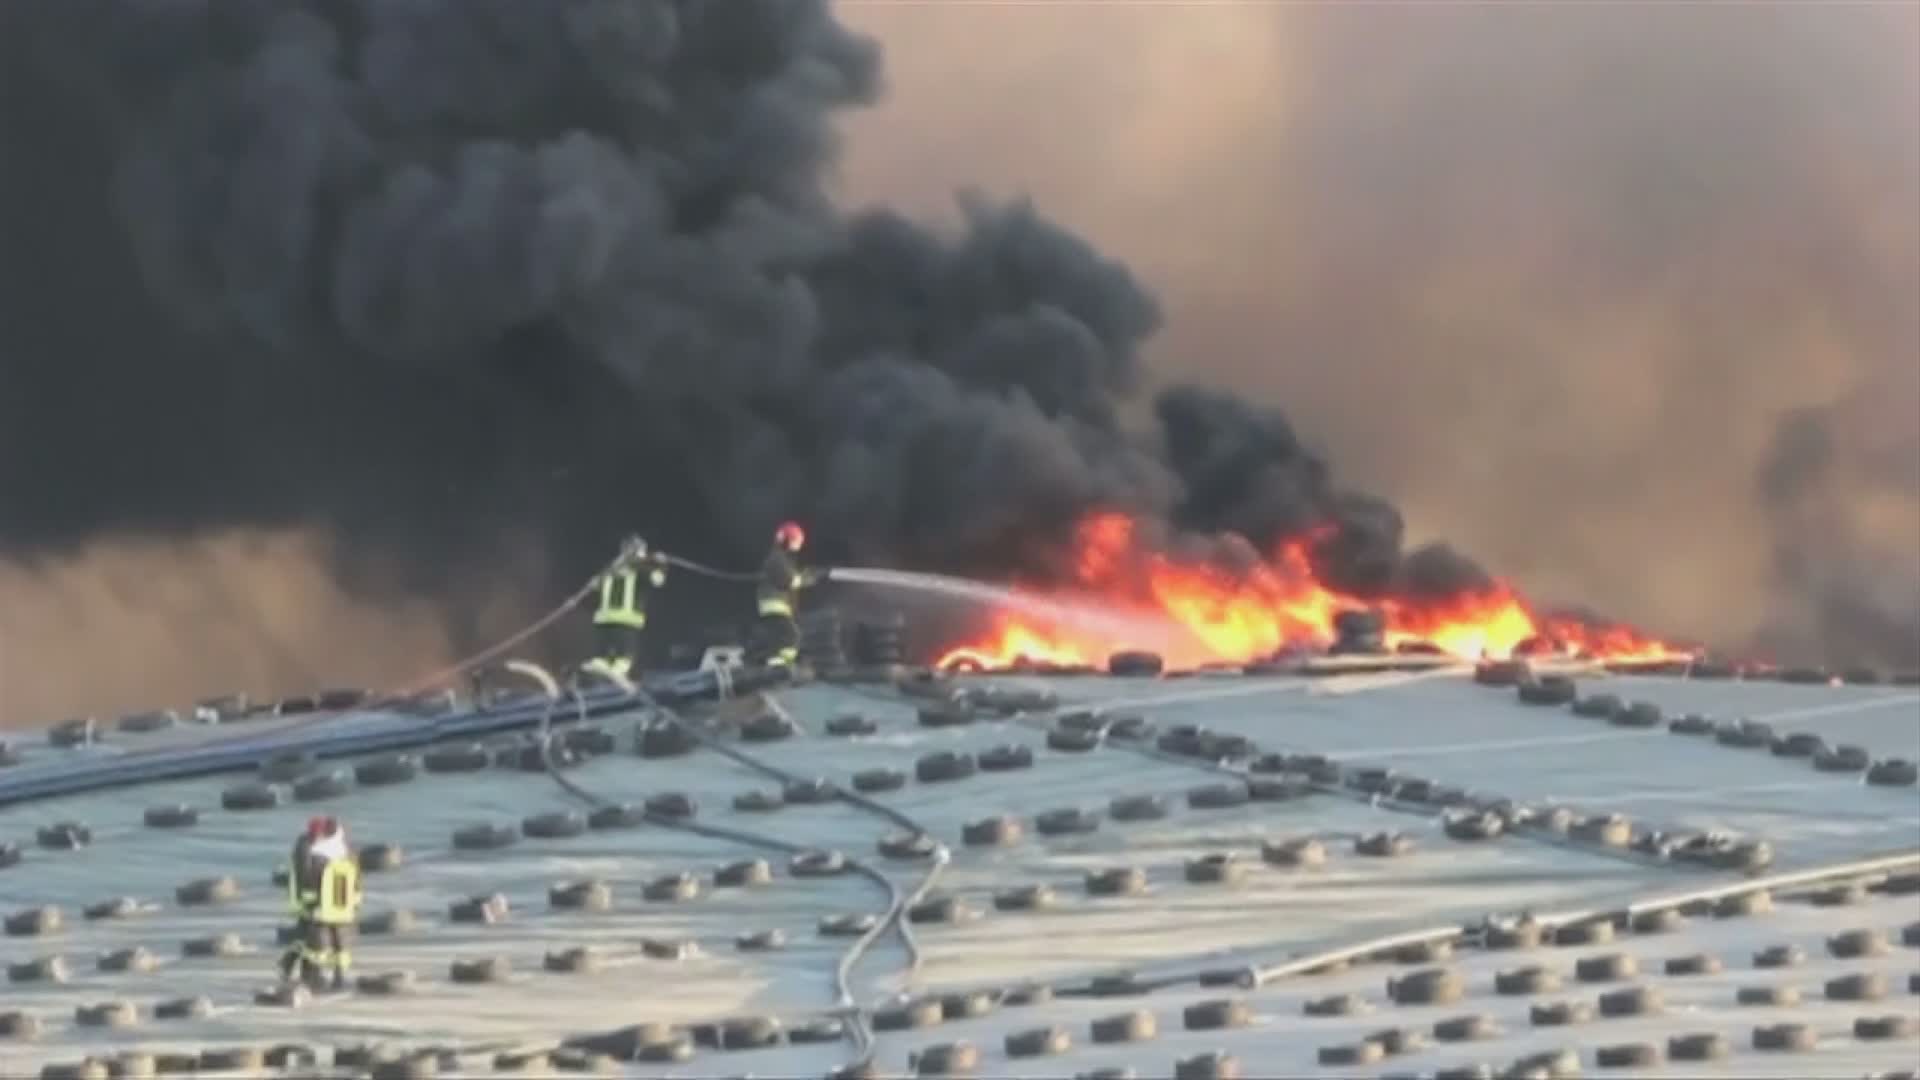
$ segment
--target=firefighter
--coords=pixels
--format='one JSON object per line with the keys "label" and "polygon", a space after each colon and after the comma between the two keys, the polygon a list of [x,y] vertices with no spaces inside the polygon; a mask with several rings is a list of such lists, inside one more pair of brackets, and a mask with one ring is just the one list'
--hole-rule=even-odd
{"label": "firefighter", "polygon": [[827,579],[827,571],[804,569],[798,560],[805,543],[805,531],[799,524],[789,520],[775,530],[773,546],[762,566],[757,587],[758,633],[757,661],[770,666],[791,668],[798,660],[799,630],[796,617],[799,591]]}
{"label": "firefighter", "polygon": [[599,603],[593,617],[596,655],[581,666],[581,671],[609,678],[629,676],[638,658],[641,634],[646,624],[646,593],[665,584],[666,564],[663,558],[649,550],[644,540],[636,536],[629,538],[623,546],[620,561],[599,578]]}
{"label": "firefighter", "polygon": [[310,819],[293,846],[287,873],[289,910],[294,920],[293,943],[280,959],[280,972],[284,980],[307,979],[314,977],[308,952],[312,935],[312,919],[319,897],[321,863],[312,856],[313,845],[326,835],[326,818],[317,816]]}
{"label": "firefighter", "polygon": [[325,818],[323,835],[313,843],[310,861],[319,866],[307,944],[308,980],[318,990],[324,981],[326,972],[331,969],[331,989],[344,991],[351,960],[349,945],[352,928],[356,925],[363,896],[358,862],[347,842],[344,829],[335,818]]}

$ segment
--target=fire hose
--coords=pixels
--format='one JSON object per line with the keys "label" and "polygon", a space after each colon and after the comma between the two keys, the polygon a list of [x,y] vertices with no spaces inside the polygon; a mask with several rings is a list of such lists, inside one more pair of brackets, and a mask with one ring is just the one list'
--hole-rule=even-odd
{"label": "fire hose", "polygon": [[[951,857],[946,845],[935,845],[932,865],[917,887],[904,894],[897,882],[861,859],[847,858],[846,868],[880,885],[888,894],[888,908],[883,918],[853,942],[837,964],[833,975],[837,1014],[846,1017],[858,1057],[852,1066],[871,1063],[874,1040],[866,1012],[856,1003],[851,990],[851,972],[880,938],[891,930],[898,934],[908,954],[908,974],[918,970],[921,954],[905,916],[906,910],[926,895]],[[595,809],[611,805],[610,801],[564,774],[553,757],[552,718],[564,698],[571,698],[585,721],[585,701],[576,684],[563,688],[546,669],[525,661],[511,661],[506,668],[539,683],[549,701],[537,735],[546,772],[567,792]],[[614,681],[641,705],[679,727],[701,745],[766,776],[790,785],[803,779],[711,737],[697,725],[689,723],[625,677],[615,676]],[[759,833],[702,824],[644,811],[647,822],[679,831],[794,856],[805,853],[809,848]],[[855,792],[837,791],[838,798],[919,835],[929,835],[920,824],[904,814]]]}

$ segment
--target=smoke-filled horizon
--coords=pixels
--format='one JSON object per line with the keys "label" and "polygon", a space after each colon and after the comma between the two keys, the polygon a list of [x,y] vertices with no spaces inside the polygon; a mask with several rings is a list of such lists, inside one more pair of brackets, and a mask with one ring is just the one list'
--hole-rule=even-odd
{"label": "smoke-filled horizon", "polygon": [[[374,0],[145,4],[122,0],[16,0],[0,7],[0,552],[0,712],[127,705],[248,675],[266,684],[365,676],[462,650],[565,592],[629,529],[720,563],[752,559],[779,517],[809,519],[824,557],[997,576],[1045,574],[1075,518],[1093,507],[1120,507],[1182,530],[1236,530],[1259,544],[1332,522],[1318,565],[1330,584],[1356,592],[1469,587],[1485,572],[1446,546],[1408,550],[1395,506],[1347,486],[1293,425],[1417,509],[1427,534],[1462,535],[1559,599],[1630,598],[1580,544],[1561,573],[1549,543],[1592,506],[1600,534],[1616,530],[1620,480],[1577,469],[1556,488],[1482,461],[1474,478],[1530,495],[1529,554],[1456,525],[1487,487],[1461,484],[1441,433],[1527,412],[1545,463],[1568,461],[1617,398],[1532,402],[1438,373],[1457,356],[1511,350],[1486,281],[1464,272],[1452,296],[1431,277],[1464,230],[1533,228],[1541,268],[1562,241],[1552,205],[1404,171],[1402,140],[1421,138],[1446,162],[1433,102],[1391,92],[1414,77],[1392,66],[1370,81],[1376,128],[1325,126],[1310,77],[1290,90],[1271,132],[1248,80],[1239,120],[1189,147],[1300,141],[1318,156],[1252,218],[1245,252],[1168,247],[1186,261],[1143,278],[1104,252],[1104,225],[1081,237],[1046,216],[1057,202],[1077,221],[1130,178],[1088,176],[1055,199],[1034,176],[952,167],[875,190],[879,209],[833,197],[843,117],[881,97],[881,50],[819,3],[784,0],[569,2]],[[1832,593],[1837,547],[1807,522],[1852,498],[1839,485],[1862,467],[1845,394],[1788,384],[1759,396],[1801,409],[1819,467],[1755,466],[1745,497],[1771,507],[1781,601]],[[1830,235],[1828,221],[1805,222],[1807,248],[1722,241],[1800,272],[1847,276],[1853,305],[1786,312],[1811,349],[1839,348],[1880,317],[1875,294],[1912,268],[1911,222],[1890,216],[1876,233]],[[1382,240],[1275,263],[1270,291],[1244,281],[1215,311],[1191,299],[1293,234],[1303,250],[1341,238],[1341,220]],[[1222,177],[1164,168],[1139,186],[1161,220],[1131,237],[1174,236]],[[1455,312],[1426,350],[1398,355],[1410,385],[1372,405],[1333,393],[1424,326],[1420,313]],[[1627,344],[1598,311],[1558,327],[1548,281],[1518,303],[1543,366],[1550,333],[1581,337],[1583,354]],[[938,228],[884,207],[889,196],[970,186],[1039,193],[1039,205],[975,196]],[[1088,113],[1088,159],[1124,152],[1141,100],[1188,117],[1175,89]],[[971,132],[1019,130],[1019,114],[982,101],[968,124],[949,101],[915,122],[966,145]],[[1632,226],[1663,237],[1719,203],[1710,169],[1705,192]],[[1372,39],[1361,26],[1293,43],[1330,63]],[[1599,238],[1603,284],[1659,272]],[[878,113],[853,139],[930,163]],[[1905,661],[1899,618],[1847,647]],[[1868,193],[1889,181],[1881,160],[1857,155],[1840,174]],[[1717,214],[1702,241],[1782,209],[1758,196],[1746,212]],[[849,7],[854,21],[988,15]],[[1800,619],[1782,643],[1823,648],[1834,628]],[[1072,51],[1026,83],[1042,95],[1070,79]],[[1705,308],[1769,295],[1702,283]],[[1257,365],[1235,373],[1255,329],[1276,335]],[[1248,324],[1236,297],[1270,300],[1275,322]],[[1191,372],[1254,388],[1247,398],[1181,380]],[[1378,253],[1418,234],[1423,258],[1381,261]],[[1649,480],[1643,514],[1672,513],[1670,493]],[[891,79],[910,86],[924,51],[907,48]],[[1831,604],[1819,619],[1863,628],[1856,605]],[[1801,160],[1784,152],[1752,162],[1762,178]],[[1180,355],[1145,356],[1165,324]],[[875,26],[891,47],[926,31]],[[1728,327],[1730,350],[1766,335]]]}
{"label": "smoke-filled horizon", "polygon": [[1381,4],[1096,5],[851,4],[847,17],[886,45],[891,76],[886,100],[848,121],[847,192],[937,213],[957,172],[997,190],[1024,190],[1152,282],[1169,319],[1147,351],[1153,370],[1209,380],[1282,408],[1350,483],[1391,496],[1418,537],[1444,537],[1539,598],[1592,605],[1660,632],[1805,661],[1920,664],[1920,9],[1910,4]]}

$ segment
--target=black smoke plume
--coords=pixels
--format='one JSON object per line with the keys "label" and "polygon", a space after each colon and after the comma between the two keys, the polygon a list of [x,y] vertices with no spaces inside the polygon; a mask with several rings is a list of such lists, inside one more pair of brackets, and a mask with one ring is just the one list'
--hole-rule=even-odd
{"label": "black smoke plume", "polygon": [[878,51],[813,0],[177,0],[10,0],[0,7],[0,380],[0,547],[29,567],[111,537],[190,539],[232,529],[314,529],[327,538],[340,581],[361,597],[432,597],[460,644],[472,644],[504,550],[531,541],[551,577],[531,593],[553,597],[601,562],[626,530],[721,564],[751,561],[781,517],[811,521],[823,558],[996,574],[1046,572],[1072,522],[1090,507],[1119,507],[1191,530],[1235,529],[1255,542],[1333,523],[1319,551],[1329,583],[1363,592],[1410,585],[1437,592],[1482,581],[1479,570],[1444,549],[1403,558],[1400,515],[1382,500],[1345,492],[1279,414],[1200,388],[1163,391],[1148,431],[1122,423],[1159,311],[1129,271],[1026,205],[966,197],[961,227],[935,231],[886,210],[846,212],[828,198],[838,111],[873,101],[880,87]]}

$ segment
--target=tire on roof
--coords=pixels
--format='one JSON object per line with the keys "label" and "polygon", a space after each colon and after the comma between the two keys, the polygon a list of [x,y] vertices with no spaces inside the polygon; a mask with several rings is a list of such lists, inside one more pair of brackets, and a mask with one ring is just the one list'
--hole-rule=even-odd
{"label": "tire on roof", "polygon": [[1164,660],[1159,654],[1143,650],[1125,650],[1109,655],[1106,668],[1108,674],[1120,677],[1152,677],[1160,675],[1164,669]]}
{"label": "tire on roof", "polygon": [[1750,1040],[1754,1050],[1772,1052],[1804,1052],[1814,1049],[1818,1041],[1817,1032],[1807,1024],[1796,1022],[1778,1022],[1759,1026],[1752,1029]]}
{"label": "tire on roof", "polygon": [[461,924],[494,924],[505,920],[511,914],[511,906],[505,895],[497,893],[481,894],[454,901],[449,904],[447,916],[450,922]]}
{"label": "tire on roof", "polygon": [[1888,983],[1884,975],[1877,972],[1854,972],[1828,980],[1823,987],[1823,993],[1826,1000],[1858,1002],[1877,1001],[1887,997]]}
{"label": "tire on roof", "polygon": [[333,769],[304,776],[294,782],[292,789],[294,799],[301,802],[316,801],[339,797],[348,794],[353,788],[352,774],[346,769]]}
{"label": "tire on roof", "polygon": [[1602,1046],[1595,1050],[1595,1065],[1600,1068],[1643,1068],[1661,1064],[1664,1059],[1663,1049],[1659,1044],[1642,1042],[1613,1044]]}
{"label": "tire on roof", "polygon": [[1538,1003],[1529,1006],[1529,1022],[1535,1027],[1549,1027],[1570,1026],[1591,1021],[1595,1015],[1593,1007],[1584,1001],[1564,1000]]}
{"label": "tire on roof", "polygon": [[1798,966],[1806,960],[1806,952],[1794,944],[1778,944],[1764,947],[1753,954],[1752,962],[1754,967],[1762,969],[1773,969]]}
{"label": "tire on roof", "polygon": [[1203,855],[1186,861],[1183,868],[1184,879],[1191,884],[1233,885],[1244,881],[1249,872],[1247,864],[1236,855],[1230,852]]}
{"label": "tire on roof", "polygon": [[945,994],[940,998],[944,1020],[952,1021],[975,1018],[987,1015],[997,1007],[997,995],[985,990],[973,990]]}
{"label": "tire on roof", "polygon": [[1238,1059],[1224,1051],[1212,1050],[1177,1060],[1174,1069],[1174,1080],[1240,1080],[1244,1075],[1244,1071]]}
{"label": "tire on roof", "polygon": [[1672,1036],[1667,1041],[1667,1056],[1674,1061],[1707,1061],[1723,1059],[1731,1054],[1731,1046],[1725,1036],[1717,1032],[1697,1032]]}
{"label": "tire on roof", "polygon": [[1227,809],[1246,805],[1251,799],[1246,783],[1236,781],[1209,784],[1191,788],[1186,795],[1187,805],[1193,809]]}
{"label": "tire on roof", "polygon": [[1396,857],[1412,853],[1416,846],[1414,840],[1406,834],[1395,831],[1381,831],[1359,837],[1354,843],[1353,849],[1356,855],[1376,857]]}
{"label": "tire on roof", "polygon": [[1501,1032],[1499,1026],[1490,1015],[1483,1013],[1474,1013],[1437,1020],[1432,1027],[1432,1034],[1437,1041],[1446,1042],[1478,1041],[1495,1037]]}
{"label": "tire on roof", "polygon": [[41,848],[52,850],[78,850],[91,844],[93,837],[92,829],[80,821],[63,821],[36,829],[36,841]]}
{"label": "tire on roof", "polygon": [[671,721],[653,721],[642,726],[638,731],[636,751],[642,758],[657,759],[683,756],[692,752],[698,744],[694,737],[679,724]]}
{"label": "tire on roof", "polygon": [[503,955],[471,958],[458,958],[449,963],[449,981],[461,984],[476,984],[503,981],[511,975],[511,963]]}
{"label": "tire on roof", "polygon": [[1211,999],[1188,1005],[1182,1012],[1183,1027],[1189,1031],[1210,1031],[1246,1027],[1253,1022],[1253,1012],[1246,1002],[1238,999]]}
{"label": "tire on roof", "polygon": [[451,844],[456,851],[472,851],[495,850],[510,846],[518,840],[519,834],[513,827],[495,823],[480,823],[458,828],[452,835]]}
{"label": "tire on roof", "polygon": [[1445,968],[1430,968],[1387,979],[1386,990],[1388,998],[1397,1004],[1406,1005],[1446,1004],[1459,1000],[1465,993],[1465,984],[1458,972]]}
{"label": "tire on roof", "polygon": [[1314,838],[1304,837],[1262,842],[1261,848],[1262,860],[1270,865],[1288,868],[1315,868],[1325,865],[1327,858],[1327,849],[1323,843]]}
{"label": "tire on roof", "polygon": [[104,973],[123,973],[130,974],[151,972],[159,967],[159,957],[145,947],[136,945],[112,950],[101,954],[96,958],[95,969]]}
{"label": "tire on roof", "polygon": [[1789,732],[1775,737],[1769,744],[1770,753],[1774,756],[1785,758],[1812,758],[1827,748],[1827,743],[1820,735],[1807,732]]}
{"label": "tire on roof", "polygon": [[1770,724],[1763,722],[1742,718],[1715,725],[1714,740],[1724,746],[1741,749],[1756,749],[1770,746],[1776,733]]}
{"label": "tire on roof", "polygon": [[1058,901],[1057,893],[1051,886],[1044,884],[1028,884],[997,891],[993,897],[993,905],[999,911],[1022,911],[1046,909],[1055,906]]}
{"label": "tire on roof", "polygon": [[239,883],[229,876],[219,876],[193,880],[175,888],[175,901],[182,906],[205,906],[231,902],[241,895]]}
{"label": "tire on roof", "polygon": [[394,754],[361,763],[354,767],[353,774],[355,780],[363,786],[388,786],[413,781],[420,773],[420,763],[418,758],[407,754]]}
{"label": "tire on roof", "polygon": [[1856,745],[1842,744],[1830,747],[1814,756],[1812,764],[1816,771],[1834,773],[1858,773],[1867,770],[1872,764],[1871,754],[1865,749]]}
{"label": "tire on roof", "polygon": [[980,752],[977,759],[978,768],[982,771],[995,772],[1003,772],[1033,767],[1034,757],[1032,750],[1025,746],[1010,744],[994,746]]}
{"label": "tire on roof", "polygon": [[76,1005],[73,1016],[75,1026],[91,1028],[123,1028],[135,1026],[139,1021],[139,1011],[132,1002],[121,1000]]}
{"label": "tire on roof", "polygon": [[790,875],[799,878],[814,878],[834,876],[847,872],[849,862],[843,853],[831,850],[811,850],[794,855],[789,861],[788,868]]}
{"label": "tire on roof", "polygon": [[829,718],[824,725],[825,733],[832,736],[843,737],[864,736],[878,734],[878,724],[870,717],[862,713],[850,712],[837,714]]}
{"label": "tire on roof", "polygon": [[897,830],[884,834],[877,843],[878,852],[887,858],[899,860],[914,860],[933,857],[939,845],[933,838],[924,832]]}
{"label": "tire on roof", "polygon": [[1671,976],[1693,976],[1719,974],[1725,967],[1716,955],[1705,953],[1696,953],[1666,958],[1663,964],[1664,974]]}
{"label": "tire on roof", "polygon": [[1147,891],[1146,873],[1138,867],[1125,866],[1089,871],[1084,877],[1084,888],[1090,897],[1118,897],[1142,895]]}
{"label": "tire on roof", "polygon": [[1615,694],[1601,693],[1578,699],[1571,704],[1570,711],[1577,716],[1596,719],[1609,719],[1624,710],[1625,705]]}
{"label": "tire on roof", "polygon": [[1070,1032],[1062,1026],[1053,1025],[1022,1030],[1010,1033],[1005,1037],[1003,1045],[1006,1056],[1011,1059],[1018,1059],[1042,1056],[1056,1056],[1070,1052],[1073,1044]]}
{"label": "tire on roof", "polygon": [[357,992],[367,996],[399,996],[410,992],[417,986],[417,978],[412,971],[403,969],[362,975],[356,978],[354,985]]}
{"label": "tire on roof", "polygon": [[1496,994],[1510,996],[1533,995],[1558,991],[1562,985],[1562,978],[1556,971],[1537,965],[1530,965],[1496,972],[1493,983]]}
{"label": "tire on roof", "polygon": [[1035,829],[1041,836],[1062,836],[1092,833],[1100,827],[1100,816],[1097,812],[1078,807],[1067,807],[1046,810],[1035,817]]}
{"label": "tire on roof", "polygon": [[556,910],[592,912],[605,912],[613,907],[613,891],[606,882],[595,879],[559,882],[548,889],[549,906]]}
{"label": "tire on roof", "polygon": [[777,951],[785,948],[788,942],[788,938],[784,930],[776,928],[745,932],[735,936],[734,944],[737,951],[746,952],[756,952]]}
{"label": "tire on roof", "polygon": [[1714,730],[1714,723],[1707,717],[1698,713],[1687,713],[1673,719],[1668,724],[1668,730],[1673,734],[1687,736],[1702,736],[1711,735]]}
{"label": "tire on roof", "polygon": [[427,772],[433,774],[455,774],[481,771],[491,766],[491,754],[477,742],[437,747],[429,750],[422,756],[422,764]]}
{"label": "tire on roof", "polygon": [[770,864],[763,858],[751,858],[723,864],[714,871],[714,883],[716,887],[731,888],[747,888],[763,886],[772,883],[773,873]]}
{"label": "tire on roof", "polygon": [[682,871],[658,876],[645,883],[642,888],[642,899],[651,902],[684,902],[698,898],[701,892],[701,880],[689,872]]}
{"label": "tire on roof", "polygon": [[879,767],[862,770],[852,776],[852,787],[858,792],[869,794],[901,790],[908,780],[906,772],[893,768]]}
{"label": "tire on roof", "polygon": [[644,804],[646,812],[651,815],[669,819],[688,819],[697,816],[698,804],[691,796],[681,792],[668,791],[647,797]]}
{"label": "tire on roof", "polygon": [[1873,763],[1866,771],[1865,780],[1869,785],[1885,787],[1912,787],[1920,780],[1920,766],[1909,760],[1898,758],[1888,758]]}
{"label": "tire on roof", "polygon": [[1608,717],[1609,722],[1615,726],[1632,729],[1650,729],[1660,727],[1664,719],[1662,711],[1656,704],[1637,700]]}
{"label": "tire on roof", "polygon": [[990,846],[1009,846],[1018,842],[1024,837],[1025,827],[1018,818],[1005,815],[1001,815],[973,821],[962,826],[962,844],[973,847]]}
{"label": "tire on roof", "polygon": [[1516,698],[1523,704],[1545,706],[1559,706],[1571,704],[1576,698],[1577,686],[1569,676],[1547,673],[1536,678],[1524,679],[1516,684]]}
{"label": "tire on roof", "polygon": [[521,824],[521,832],[529,838],[544,839],[555,839],[576,837],[584,834],[588,828],[585,816],[576,811],[553,811],[526,817]]}
{"label": "tire on roof", "polygon": [[897,1003],[873,1010],[872,1023],[875,1031],[900,1031],[934,1026],[944,1019],[943,1006],[937,998],[921,998]]}
{"label": "tire on roof", "polygon": [[1557,946],[1578,946],[1602,944],[1612,941],[1614,937],[1614,927],[1610,921],[1600,920],[1593,920],[1583,922],[1567,923],[1553,929],[1553,943]]}
{"label": "tire on roof", "polygon": [[1886,935],[1877,930],[1863,928],[1847,930],[1826,938],[1826,947],[1829,954],[1835,958],[1852,959],[1881,955],[1889,951],[1890,944]]}
{"label": "tire on roof", "polygon": [[971,754],[951,751],[942,751],[922,756],[915,763],[915,776],[920,782],[927,783],[963,780],[976,774],[978,767],[976,760]]}
{"label": "tire on roof", "polygon": [[1599,1015],[1610,1018],[1649,1015],[1661,1012],[1664,1007],[1664,998],[1657,989],[1644,986],[1633,986],[1602,992],[1597,1001]]}
{"label": "tire on roof", "polygon": [[778,713],[767,711],[756,714],[740,725],[739,732],[742,741],[754,743],[766,743],[787,740],[798,734],[800,730],[793,720]]}
{"label": "tire on roof", "polygon": [[1385,1049],[1378,1043],[1365,1040],[1353,1043],[1322,1046],[1317,1050],[1316,1059],[1320,1065],[1337,1067],[1372,1064],[1381,1060],[1386,1056]]}
{"label": "tire on roof", "polygon": [[1149,1041],[1158,1035],[1158,1025],[1153,1013],[1143,1010],[1132,1011],[1095,1018],[1089,1024],[1091,1042],[1099,1044],[1127,1043]]}
{"label": "tire on roof", "polygon": [[1096,731],[1090,731],[1060,727],[1055,727],[1047,733],[1046,744],[1050,750],[1072,753],[1087,752],[1097,749],[1103,741],[1101,735]]}
{"label": "tire on roof", "polygon": [[71,975],[64,957],[52,955],[7,964],[7,975],[10,983],[65,983]]}
{"label": "tire on roof", "polygon": [[1911,1015],[1899,1014],[1887,1014],[1875,1016],[1865,1016],[1854,1019],[1852,1033],[1856,1039],[1871,1041],[1877,1040],[1910,1039],[1920,1034],[1920,1020]]}
{"label": "tire on roof", "polygon": [[783,792],[763,789],[756,789],[735,795],[732,800],[732,809],[744,813],[769,813],[784,808],[786,801]]}
{"label": "tire on roof", "polygon": [[1169,814],[1169,807],[1166,799],[1160,796],[1149,794],[1117,796],[1110,800],[1107,813],[1113,821],[1130,823],[1163,819]]}
{"label": "tire on roof", "polygon": [[1329,1017],[1358,1015],[1371,1011],[1368,1003],[1359,995],[1351,993],[1341,993],[1310,999],[1303,1003],[1302,1010],[1304,1015],[1312,1017]]}
{"label": "tire on roof", "polygon": [[1505,830],[1504,820],[1499,814],[1483,811],[1448,811],[1441,819],[1443,833],[1451,839],[1467,842],[1483,841],[1499,837]]}

